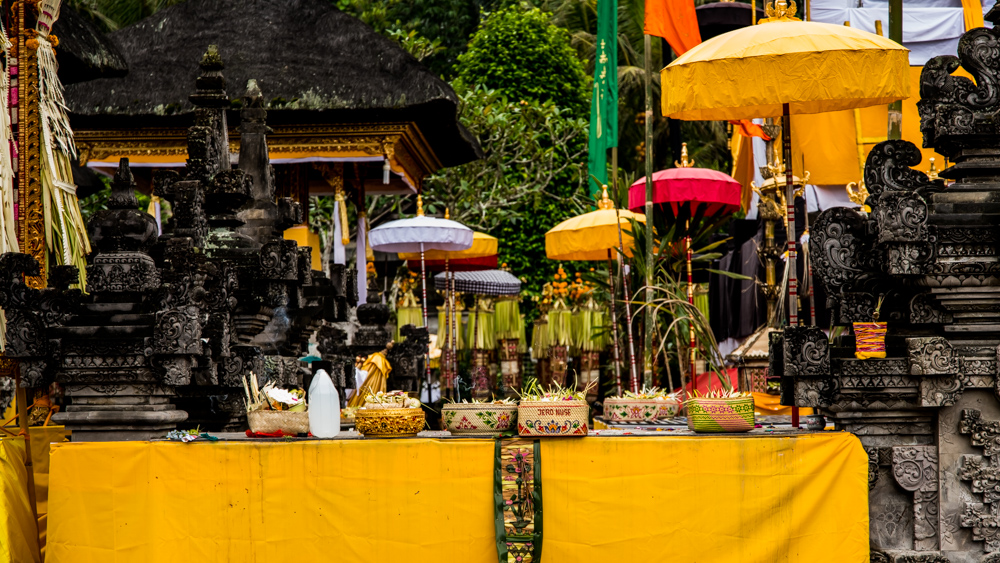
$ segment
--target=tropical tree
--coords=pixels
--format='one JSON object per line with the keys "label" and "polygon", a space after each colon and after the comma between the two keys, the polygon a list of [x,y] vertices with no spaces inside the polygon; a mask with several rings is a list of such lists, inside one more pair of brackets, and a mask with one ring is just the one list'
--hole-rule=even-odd
{"label": "tropical tree", "polygon": [[459,57],[458,76],[464,83],[496,90],[514,101],[529,100],[552,103],[578,117],[586,116],[589,106],[589,80],[585,72],[583,63],[572,48],[569,33],[552,23],[550,15],[538,9],[529,9],[513,6],[490,14],[470,42],[468,51]]}

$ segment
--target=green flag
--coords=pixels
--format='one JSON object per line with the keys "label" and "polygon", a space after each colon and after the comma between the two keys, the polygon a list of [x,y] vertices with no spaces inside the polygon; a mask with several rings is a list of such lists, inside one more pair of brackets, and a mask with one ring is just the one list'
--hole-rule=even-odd
{"label": "green flag", "polygon": [[[597,0],[597,27],[594,76],[588,150],[588,173],[607,184],[607,150],[618,145],[618,97],[617,56],[617,0]],[[592,195],[599,196],[601,188],[591,177],[590,182]]]}

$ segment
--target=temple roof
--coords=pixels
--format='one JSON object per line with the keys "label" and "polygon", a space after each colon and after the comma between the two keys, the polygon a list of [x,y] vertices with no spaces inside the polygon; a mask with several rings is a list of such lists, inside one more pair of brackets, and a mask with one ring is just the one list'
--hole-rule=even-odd
{"label": "temple roof", "polygon": [[188,98],[199,71],[198,63],[209,44],[216,44],[223,59],[230,98],[238,98],[250,78],[256,79],[267,101],[268,124],[415,122],[442,164],[450,167],[481,157],[478,142],[457,120],[458,99],[451,87],[428,70],[393,41],[382,36],[363,23],[333,7],[328,0],[202,0],[174,5],[109,36],[128,62],[129,75],[119,78],[107,78],[67,87],[66,96],[75,129],[188,126],[194,110]]}
{"label": "temple roof", "polygon": [[104,77],[121,77],[127,74],[128,68],[124,57],[110,39],[84,17],[70,7],[65,6],[60,9],[59,16],[53,27],[53,34],[59,38],[59,45],[56,49],[57,61],[59,65],[59,77],[64,84],[71,84]]}

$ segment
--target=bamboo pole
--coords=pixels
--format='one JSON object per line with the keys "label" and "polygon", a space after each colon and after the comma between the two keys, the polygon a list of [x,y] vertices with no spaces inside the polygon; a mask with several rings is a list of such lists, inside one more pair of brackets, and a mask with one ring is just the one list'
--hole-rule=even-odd
{"label": "bamboo pole", "polygon": [[644,40],[645,94],[645,204],[644,211],[646,216],[645,231],[646,240],[645,311],[644,319],[645,329],[643,364],[644,383],[648,386],[652,386],[652,358],[653,350],[652,339],[654,324],[653,309],[649,306],[653,299],[654,265],[653,216],[653,186],[652,182],[653,166],[653,119],[652,96],[652,59],[651,36],[646,33]]}

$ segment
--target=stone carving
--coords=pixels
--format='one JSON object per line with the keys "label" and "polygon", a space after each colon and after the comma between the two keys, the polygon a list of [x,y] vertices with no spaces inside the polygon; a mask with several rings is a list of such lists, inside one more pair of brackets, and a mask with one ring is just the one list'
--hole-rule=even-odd
{"label": "stone carving", "polygon": [[962,456],[958,476],[961,480],[970,482],[970,487],[973,493],[982,495],[982,502],[966,502],[961,518],[961,526],[972,529],[973,540],[984,542],[985,549],[990,552],[1000,551],[1000,520],[997,515],[1000,510],[1000,455],[1000,421],[986,421],[982,419],[980,410],[966,408],[962,413],[960,424],[960,434],[970,435],[970,444],[983,448],[983,456],[971,455]]}
{"label": "stone carving", "polygon": [[785,376],[802,377],[824,377],[830,374],[829,344],[827,336],[818,327],[787,327],[784,332],[783,344],[784,356],[784,372]]}
{"label": "stone carving", "polygon": [[878,448],[865,448],[865,450],[868,455],[868,488],[870,492],[875,486],[879,479]]}
{"label": "stone carving", "polygon": [[907,338],[910,367],[910,374],[927,376],[940,375],[950,375],[958,373],[958,360],[951,345],[946,339],[939,337],[932,337],[928,338]]}
{"label": "stone carving", "polygon": [[915,545],[918,550],[932,550],[937,548],[938,492],[938,458],[936,446],[898,446],[892,448],[893,454],[892,465],[893,475],[897,483],[904,489],[913,493],[914,531]]}

